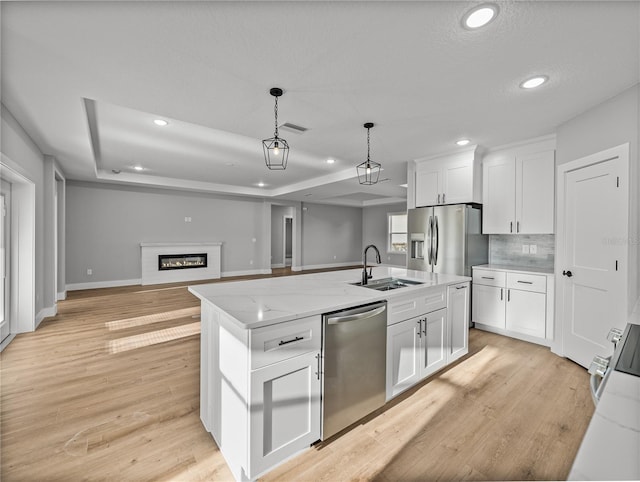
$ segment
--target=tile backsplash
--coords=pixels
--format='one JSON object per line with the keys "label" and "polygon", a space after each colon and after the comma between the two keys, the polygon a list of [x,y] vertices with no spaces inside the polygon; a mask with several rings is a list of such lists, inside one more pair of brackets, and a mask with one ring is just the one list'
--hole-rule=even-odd
{"label": "tile backsplash", "polygon": [[[554,265],[555,246],[554,248],[555,235],[489,235],[489,263],[494,264],[513,265],[525,267],[529,267],[553,269]],[[531,245],[535,246],[535,254],[530,253]],[[525,245],[528,253],[523,253],[523,245]]]}

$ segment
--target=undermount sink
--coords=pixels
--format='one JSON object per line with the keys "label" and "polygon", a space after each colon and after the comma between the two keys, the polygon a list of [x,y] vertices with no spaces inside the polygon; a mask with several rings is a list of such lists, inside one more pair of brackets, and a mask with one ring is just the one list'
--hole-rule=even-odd
{"label": "undermount sink", "polygon": [[351,283],[356,286],[360,286],[381,291],[386,291],[406,287],[423,284],[422,282],[398,278],[385,278],[381,279],[368,281],[367,285],[363,285],[362,282]]}

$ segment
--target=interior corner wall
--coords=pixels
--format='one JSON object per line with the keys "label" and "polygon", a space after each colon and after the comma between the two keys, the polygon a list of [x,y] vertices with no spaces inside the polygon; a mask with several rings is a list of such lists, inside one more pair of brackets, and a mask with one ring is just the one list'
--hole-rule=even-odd
{"label": "interior corner wall", "polygon": [[141,277],[141,242],[222,242],[221,257],[222,276],[228,276],[261,273],[264,267],[269,265],[269,258],[264,259],[264,247],[271,241],[262,239],[265,210],[262,199],[234,197],[192,192],[101,183],[66,181],[66,270],[67,286],[106,286],[118,284],[138,284]]}
{"label": "interior corner wall", "polygon": [[396,203],[383,205],[365,207],[363,210],[363,230],[362,249],[369,244],[374,244],[380,251],[383,264],[406,267],[406,254],[388,253],[388,213],[398,213],[407,211],[407,203]]}
{"label": "interior corner wall", "polygon": [[556,161],[559,165],[626,143],[630,144],[629,162],[630,166],[629,189],[630,198],[629,211],[629,267],[628,294],[629,312],[640,294],[640,228],[639,224],[640,212],[640,157],[638,144],[640,135],[640,83],[632,87],[563,124],[558,127],[556,141]]}
{"label": "interior corner wall", "polygon": [[272,205],[271,210],[271,267],[283,267],[285,263],[284,250],[283,252],[284,238],[284,217],[289,216],[293,217],[294,212],[294,208],[290,206],[286,206]]}
{"label": "interior corner wall", "polygon": [[362,255],[361,249],[362,243],[362,208],[342,206],[302,203],[302,269],[310,269],[335,266],[343,266],[360,264]]}

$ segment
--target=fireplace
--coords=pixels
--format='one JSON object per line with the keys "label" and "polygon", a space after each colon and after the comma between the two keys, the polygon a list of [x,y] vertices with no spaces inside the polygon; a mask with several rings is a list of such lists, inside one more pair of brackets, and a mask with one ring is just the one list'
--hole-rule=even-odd
{"label": "fireplace", "polygon": [[162,271],[171,270],[203,268],[207,268],[207,253],[201,253],[197,254],[158,254],[158,270]]}

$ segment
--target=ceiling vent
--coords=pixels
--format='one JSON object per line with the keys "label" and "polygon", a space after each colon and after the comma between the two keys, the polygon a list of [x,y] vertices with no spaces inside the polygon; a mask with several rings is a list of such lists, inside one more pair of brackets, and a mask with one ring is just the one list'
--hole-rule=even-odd
{"label": "ceiling vent", "polygon": [[294,124],[292,123],[286,122],[279,126],[280,131],[281,130],[282,130],[297,134],[301,134],[307,131],[308,129],[304,127]]}

